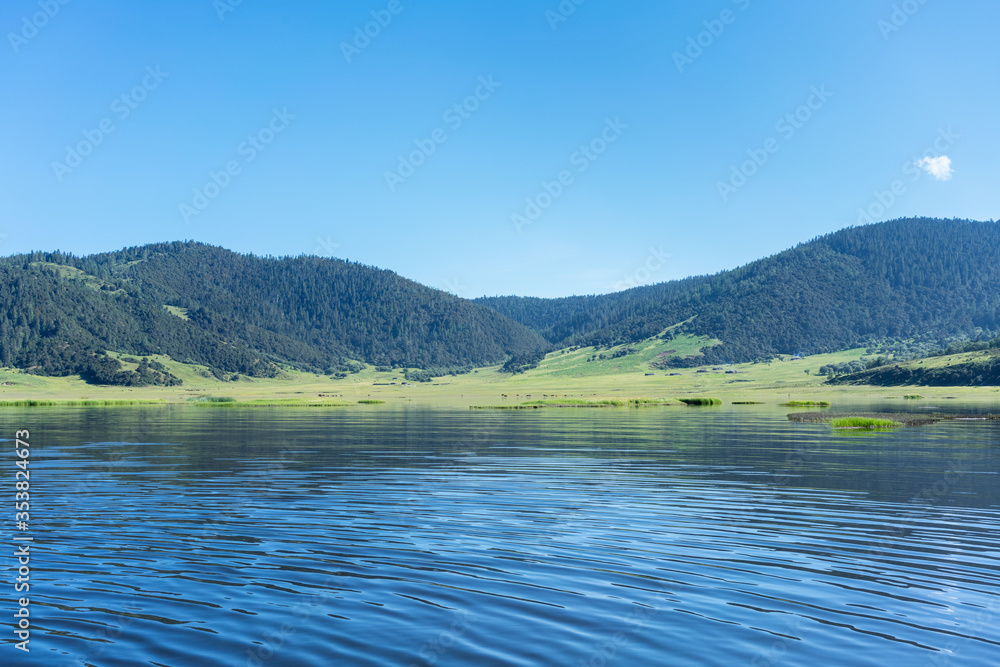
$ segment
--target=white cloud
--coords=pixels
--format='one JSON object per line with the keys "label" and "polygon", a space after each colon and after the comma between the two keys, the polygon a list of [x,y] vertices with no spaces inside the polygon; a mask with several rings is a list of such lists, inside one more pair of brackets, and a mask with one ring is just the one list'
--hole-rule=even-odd
{"label": "white cloud", "polygon": [[953,175],[952,163],[950,158],[946,156],[938,157],[926,157],[916,162],[916,165],[939,181],[947,181],[951,179]]}

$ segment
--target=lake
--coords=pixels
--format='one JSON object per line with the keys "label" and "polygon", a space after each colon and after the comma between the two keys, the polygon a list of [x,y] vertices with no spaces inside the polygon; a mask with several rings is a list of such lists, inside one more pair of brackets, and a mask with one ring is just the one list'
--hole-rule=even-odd
{"label": "lake", "polygon": [[[1000,663],[1000,422],[957,421],[880,433],[835,431],[825,424],[792,424],[777,407],[566,409],[491,412],[361,407],[338,409],[230,409],[181,407],[3,410],[0,437],[31,429],[31,653],[15,650],[11,620],[3,624],[0,664],[132,666],[606,665],[984,665]],[[14,547],[6,548],[3,607],[13,610]],[[8,442],[1,494],[14,500],[14,442]],[[14,544],[12,507],[2,525],[5,544]]]}

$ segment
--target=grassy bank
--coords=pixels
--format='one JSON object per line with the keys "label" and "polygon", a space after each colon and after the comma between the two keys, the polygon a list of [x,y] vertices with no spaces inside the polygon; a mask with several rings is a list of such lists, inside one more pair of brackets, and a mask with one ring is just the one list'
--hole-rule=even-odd
{"label": "grassy bank", "polygon": [[519,404],[493,405],[474,405],[469,407],[475,409],[487,409],[502,410],[548,408],[578,408],[641,407],[679,405],[680,403],[669,399],[647,398],[636,398],[588,400],[584,399],[549,399],[532,401]]}
{"label": "grassy bank", "polygon": [[47,400],[24,399],[20,400],[0,401],[0,408],[41,407],[114,407],[144,405],[166,405],[166,400],[137,400],[119,399],[97,400],[61,400],[57,399]]}
{"label": "grassy bank", "polygon": [[329,401],[302,399],[262,399],[247,401],[199,401],[192,403],[198,407],[213,408],[253,408],[276,407],[308,407],[313,408],[346,407],[353,404],[345,401]]}

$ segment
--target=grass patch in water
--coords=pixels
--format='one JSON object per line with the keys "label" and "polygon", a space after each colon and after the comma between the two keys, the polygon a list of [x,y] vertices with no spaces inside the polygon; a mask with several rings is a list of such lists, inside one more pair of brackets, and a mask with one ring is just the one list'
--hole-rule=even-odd
{"label": "grass patch in water", "polygon": [[904,399],[913,400],[923,399],[925,397],[924,396],[917,394],[909,394],[903,396]]}
{"label": "grass patch in water", "polygon": [[895,428],[900,427],[904,424],[891,419],[887,419],[866,417],[845,417],[831,420],[831,426],[834,428],[851,428],[855,429],[860,428],[876,429],[885,428]]}
{"label": "grass patch in water", "polygon": [[523,403],[524,406],[553,407],[625,407],[629,402],[625,399],[599,399],[595,400],[581,399],[549,399],[547,400],[540,400]]}
{"label": "grass patch in water", "polygon": [[781,404],[784,407],[831,407],[830,403],[826,401],[806,401],[796,400]]}
{"label": "grass patch in water", "polygon": [[[863,418],[895,422],[902,426],[921,426],[935,423],[945,420],[952,420],[968,418],[968,415],[953,413],[918,414],[910,413],[888,413],[864,412],[849,414],[832,415],[828,412],[788,413],[787,418],[791,421],[803,423],[831,423],[834,419],[855,418]],[[1000,420],[1000,415],[986,414],[975,417],[984,420]]]}
{"label": "grass patch in water", "polygon": [[765,402],[757,401],[733,401],[731,405],[763,405]]}
{"label": "grass patch in water", "polygon": [[357,401],[358,404],[371,405],[384,404],[385,402],[384,400],[370,399],[363,399]]}
{"label": "grass patch in water", "polygon": [[641,398],[632,398],[627,400],[628,405],[635,407],[651,406],[658,405],[675,405],[671,399]]}
{"label": "grass patch in water", "polygon": [[711,406],[722,405],[722,399],[705,397],[694,397],[692,398],[681,398],[677,399],[686,405],[693,406]]}
{"label": "grass patch in water", "polygon": [[192,402],[221,403],[235,403],[236,399],[232,397],[214,396],[199,396],[188,399]]}

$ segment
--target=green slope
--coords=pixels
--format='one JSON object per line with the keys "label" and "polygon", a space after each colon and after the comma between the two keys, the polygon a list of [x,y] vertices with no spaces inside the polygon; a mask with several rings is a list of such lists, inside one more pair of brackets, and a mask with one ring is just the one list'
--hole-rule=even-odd
{"label": "green slope", "polygon": [[671,359],[686,359],[692,364],[700,363],[704,358],[701,352],[702,348],[709,348],[718,343],[706,337],[682,335],[674,338],[655,337],[631,344],[601,347],[568,348],[549,354],[531,373],[531,377],[580,377],[603,376],[630,373],[665,373],[666,362]]}
{"label": "green slope", "polygon": [[841,375],[829,380],[829,384],[891,386],[960,386],[979,387],[1000,385],[1000,339],[993,343],[994,347],[988,350],[932,357],[895,364],[888,364],[860,372]]}

